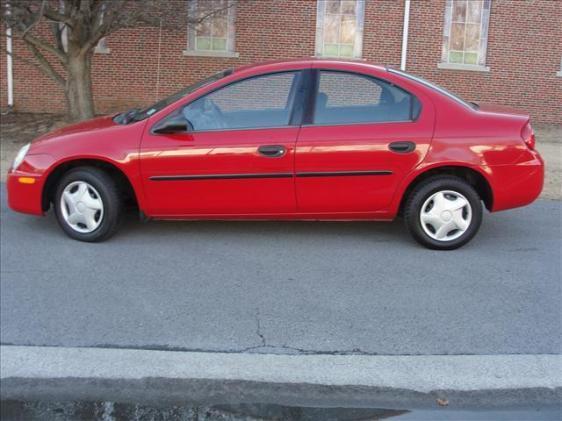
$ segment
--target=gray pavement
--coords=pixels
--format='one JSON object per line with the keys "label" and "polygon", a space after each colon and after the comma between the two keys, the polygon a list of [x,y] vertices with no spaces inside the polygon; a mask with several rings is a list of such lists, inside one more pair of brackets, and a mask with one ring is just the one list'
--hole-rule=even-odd
{"label": "gray pavement", "polygon": [[434,252],[420,247],[410,239],[401,222],[389,223],[195,222],[128,222],[111,241],[99,244],[78,243],[63,236],[52,215],[42,219],[14,213],[6,208],[5,191],[2,185],[0,230],[1,343],[20,345],[81,346],[294,354],[336,353],[400,355],[485,354],[558,354],[561,350],[561,201],[540,201],[526,208],[486,216],[480,233],[468,246],[453,252]]}

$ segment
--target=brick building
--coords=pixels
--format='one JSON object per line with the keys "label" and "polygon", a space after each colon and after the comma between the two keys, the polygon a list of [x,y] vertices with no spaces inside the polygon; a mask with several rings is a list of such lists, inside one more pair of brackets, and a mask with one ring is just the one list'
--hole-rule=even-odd
{"label": "brick building", "polygon": [[[407,71],[435,82],[469,100],[498,103],[521,108],[530,112],[535,122],[562,124],[562,1],[536,0],[433,0],[427,1],[377,0],[236,0],[235,5],[196,28],[185,25],[185,29],[149,27],[121,30],[111,35],[98,46],[93,63],[93,87],[97,111],[104,113],[150,103],[182,87],[219,70],[265,60],[313,56],[338,56],[398,67],[404,64]],[[64,112],[64,97],[59,87],[37,69],[16,58],[13,65],[14,107],[17,111],[36,112]],[[223,0],[168,0],[169,5],[180,17],[204,12],[205,8]],[[5,54],[0,54],[0,106],[7,107],[7,66]],[[13,47],[15,54],[26,56],[25,46],[16,40]]]}

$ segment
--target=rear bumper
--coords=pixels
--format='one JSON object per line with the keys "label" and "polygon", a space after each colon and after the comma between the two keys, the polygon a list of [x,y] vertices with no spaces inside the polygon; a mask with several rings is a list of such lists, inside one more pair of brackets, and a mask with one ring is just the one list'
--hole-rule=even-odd
{"label": "rear bumper", "polygon": [[537,151],[529,151],[521,161],[512,165],[508,165],[492,166],[488,167],[492,184],[493,196],[493,202],[492,211],[494,212],[528,205],[538,198],[543,189],[544,179],[544,161]]}
{"label": "rear bumper", "polygon": [[[42,178],[36,174],[17,171],[9,171],[7,178],[7,196],[8,206],[13,210],[18,212],[36,215],[43,215],[42,202],[42,192],[44,182]],[[34,180],[32,183],[30,180]]]}

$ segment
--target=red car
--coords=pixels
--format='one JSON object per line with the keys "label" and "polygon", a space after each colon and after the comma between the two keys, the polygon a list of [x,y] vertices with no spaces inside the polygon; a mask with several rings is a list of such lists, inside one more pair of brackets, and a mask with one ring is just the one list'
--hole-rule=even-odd
{"label": "red car", "polygon": [[116,232],[126,202],[137,206],[142,217],[166,219],[392,220],[401,213],[415,240],[433,249],[454,249],[468,242],[479,231],[484,207],[493,212],[529,204],[539,196],[543,185],[544,163],[535,148],[535,140],[528,116],[515,110],[469,103],[422,79],[399,71],[360,62],[307,59],[262,64],[224,71],[187,88],[143,110],[135,110],[72,125],[43,136],[20,150],[8,175],[8,202],[13,210],[42,216],[52,204],[61,227],[72,238],[85,241],[101,241]]}

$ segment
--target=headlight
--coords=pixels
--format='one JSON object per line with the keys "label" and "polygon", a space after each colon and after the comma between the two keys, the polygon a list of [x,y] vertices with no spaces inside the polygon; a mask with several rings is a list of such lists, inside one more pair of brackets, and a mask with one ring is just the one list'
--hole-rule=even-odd
{"label": "headlight", "polygon": [[31,145],[31,143],[27,143],[29,144],[24,145],[18,152],[13,162],[12,167],[13,170],[16,170],[23,161]]}

